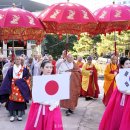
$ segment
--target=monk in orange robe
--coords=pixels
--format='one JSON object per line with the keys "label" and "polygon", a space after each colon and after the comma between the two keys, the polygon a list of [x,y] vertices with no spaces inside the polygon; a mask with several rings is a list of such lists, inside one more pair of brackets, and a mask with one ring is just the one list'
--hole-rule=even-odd
{"label": "monk in orange robe", "polygon": [[98,80],[97,75],[97,71],[94,65],[93,63],[92,65],[92,58],[90,55],[87,59],[87,63],[85,64],[84,65],[82,69],[82,94],[86,99],[87,100],[93,99],[94,98],[98,98],[99,91]]}
{"label": "monk in orange robe", "polygon": [[76,63],[79,68],[82,69],[84,63],[82,61],[82,57],[80,56],[77,57],[77,62]]}
{"label": "monk in orange robe", "polygon": [[116,86],[115,77],[117,74],[119,70],[117,63],[118,59],[116,55],[115,57],[114,54],[111,58],[111,63],[109,63],[106,67],[104,74],[104,95],[103,102],[106,107],[108,103],[112,93],[113,93],[113,89],[114,90]]}
{"label": "monk in orange robe", "polygon": [[[77,62],[76,63],[78,67],[82,70],[83,65],[84,63],[82,61],[83,58],[80,56],[77,57]],[[83,96],[82,93],[82,86],[80,90],[80,95],[78,95],[82,97]],[[81,84],[82,82],[82,73],[81,75]]]}

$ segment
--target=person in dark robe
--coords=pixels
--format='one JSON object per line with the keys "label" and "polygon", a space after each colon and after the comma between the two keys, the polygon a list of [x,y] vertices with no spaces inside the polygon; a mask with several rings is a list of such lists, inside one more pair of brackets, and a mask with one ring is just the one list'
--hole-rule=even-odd
{"label": "person in dark robe", "polygon": [[15,64],[10,68],[9,69],[4,79],[0,88],[0,102],[2,103],[6,102],[6,108],[10,113],[10,121],[12,122],[17,118],[18,121],[22,121],[22,116],[24,112],[27,107],[26,103],[31,99],[31,93],[30,88],[31,90],[30,79],[30,74],[28,69],[21,65],[21,58],[17,56],[15,58]]}
{"label": "person in dark robe", "polygon": [[2,71],[3,67],[7,62],[3,57],[1,54],[0,59],[0,85],[1,85],[3,78],[3,76]]}

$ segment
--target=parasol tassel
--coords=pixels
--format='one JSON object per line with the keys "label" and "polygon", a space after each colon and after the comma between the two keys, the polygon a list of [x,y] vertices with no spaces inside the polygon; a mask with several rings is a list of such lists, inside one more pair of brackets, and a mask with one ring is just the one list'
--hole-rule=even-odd
{"label": "parasol tassel", "polygon": [[12,60],[13,62],[15,58],[14,49],[13,47],[11,53],[12,51]]}
{"label": "parasol tassel", "polygon": [[28,45],[27,44],[27,41],[24,41],[24,46]]}
{"label": "parasol tassel", "polygon": [[80,35],[78,35],[77,40],[80,40]]}
{"label": "parasol tassel", "polygon": [[7,40],[4,40],[4,44],[7,44]]}
{"label": "parasol tassel", "polygon": [[21,44],[22,43],[21,40],[18,40],[18,43]]}
{"label": "parasol tassel", "polygon": [[59,34],[58,36],[59,40],[62,40],[62,34]]}

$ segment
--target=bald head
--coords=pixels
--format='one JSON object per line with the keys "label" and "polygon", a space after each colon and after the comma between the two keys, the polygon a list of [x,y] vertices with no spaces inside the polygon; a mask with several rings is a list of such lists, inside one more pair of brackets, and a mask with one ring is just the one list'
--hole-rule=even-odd
{"label": "bald head", "polygon": [[15,59],[15,64],[19,66],[21,63],[21,57],[20,56],[16,56]]}
{"label": "bald head", "polygon": [[117,56],[113,55],[112,54],[111,59],[112,64],[117,64],[118,59]]}
{"label": "bald head", "polygon": [[77,59],[77,61],[81,62],[83,58],[80,56],[78,56]]}
{"label": "bald head", "polygon": [[52,55],[50,55],[48,56],[49,60],[50,61],[54,60],[53,59]]}
{"label": "bald head", "polygon": [[66,56],[67,61],[71,63],[72,62],[74,61],[74,58],[72,54],[67,54],[67,58]]}

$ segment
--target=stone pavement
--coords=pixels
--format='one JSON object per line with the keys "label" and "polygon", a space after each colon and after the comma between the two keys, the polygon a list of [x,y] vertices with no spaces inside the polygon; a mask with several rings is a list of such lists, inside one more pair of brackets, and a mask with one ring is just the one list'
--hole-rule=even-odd
{"label": "stone pavement", "polygon": [[[103,93],[103,91],[102,86],[103,82],[102,80],[98,80],[99,84],[101,93],[99,97],[100,98],[96,100],[86,101],[85,100],[85,99],[81,97],[79,99],[78,106],[73,114],[70,116],[69,117],[65,116],[65,111],[63,108],[62,110],[64,130],[98,130],[99,123],[100,121],[105,108],[101,101]],[[28,106],[28,111],[27,109],[26,114],[23,118],[23,121],[19,122],[20,121],[10,122],[9,120],[8,113],[3,106],[1,106],[0,111],[0,130],[24,130],[25,125],[29,108],[29,103]]]}

